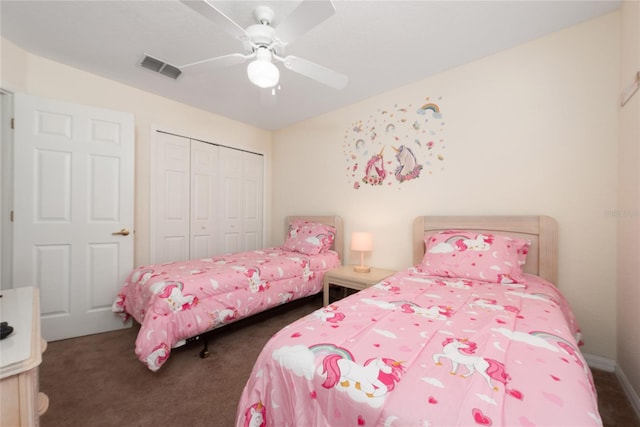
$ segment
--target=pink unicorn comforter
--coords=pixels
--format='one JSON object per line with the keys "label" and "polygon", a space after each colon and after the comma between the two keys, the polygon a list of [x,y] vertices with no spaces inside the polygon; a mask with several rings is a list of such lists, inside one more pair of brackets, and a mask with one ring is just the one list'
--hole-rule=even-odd
{"label": "pink unicorn comforter", "polygon": [[244,389],[238,408],[236,426],[549,426],[601,426],[595,390],[590,371],[579,349],[579,330],[568,304],[557,288],[537,276],[524,274],[525,283],[507,285],[462,279],[429,276],[411,267],[374,286],[316,311],[281,330],[265,346]]}
{"label": "pink unicorn comforter", "polygon": [[324,272],[340,265],[338,254],[332,250],[315,255],[305,255],[276,247],[262,250],[239,253],[204,259],[140,267],[133,271],[120,291],[113,305],[113,311],[122,314],[126,320],[131,316],[141,325],[136,342],[136,356],[153,371],[158,370],[169,356],[171,348],[179,344],[185,339],[284,303],[318,293],[322,288]]}

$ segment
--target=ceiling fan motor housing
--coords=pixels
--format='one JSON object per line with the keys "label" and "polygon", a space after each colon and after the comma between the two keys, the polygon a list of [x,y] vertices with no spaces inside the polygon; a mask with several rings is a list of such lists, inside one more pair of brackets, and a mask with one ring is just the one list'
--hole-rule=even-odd
{"label": "ceiling fan motor housing", "polygon": [[245,43],[245,48],[248,52],[252,52],[256,46],[263,46],[268,47],[273,43],[275,34],[275,28],[268,25],[260,24],[256,24],[250,26],[245,29],[248,35],[248,39]]}
{"label": "ceiling fan motor housing", "polygon": [[270,7],[266,6],[259,6],[254,9],[254,14],[256,18],[259,23],[264,24],[270,25],[273,19],[274,15],[274,11]]}

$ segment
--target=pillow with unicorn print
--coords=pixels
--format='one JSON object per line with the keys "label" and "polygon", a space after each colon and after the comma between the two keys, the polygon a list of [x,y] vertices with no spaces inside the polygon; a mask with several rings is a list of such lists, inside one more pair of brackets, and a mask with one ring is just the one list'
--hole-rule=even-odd
{"label": "pillow with unicorn print", "polygon": [[456,277],[495,283],[507,284],[524,282],[522,267],[525,263],[530,244],[528,240],[493,234],[456,230],[448,230],[428,235],[424,238],[426,250],[424,257],[418,269],[426,274],[450,278]]}
{"label": "pillow with unicorn print", "polygon": [[335,238],[335,234],[336,230],[333,226],[301,220],[296,220],[291,223],[287,237],[283,247],[286,250],[293,251],[309,255],[313,255],[325,252],[330,249]]}

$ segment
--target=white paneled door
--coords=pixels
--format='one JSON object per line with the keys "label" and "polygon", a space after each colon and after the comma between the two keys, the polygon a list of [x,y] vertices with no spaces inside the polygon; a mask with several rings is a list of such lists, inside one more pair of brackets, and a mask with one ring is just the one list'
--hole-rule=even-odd
{"label": "white paneled door", "polygon": [[18,93],[15,97],[14,198],[14,240],[13,287],[34,286],[40,288],[42,335],[47,340],[57,340],[127,327],[111,310],[111,306],[124,280],[133,267],[133,223],[134,119],[131,114],[98,109],[25,95]]}

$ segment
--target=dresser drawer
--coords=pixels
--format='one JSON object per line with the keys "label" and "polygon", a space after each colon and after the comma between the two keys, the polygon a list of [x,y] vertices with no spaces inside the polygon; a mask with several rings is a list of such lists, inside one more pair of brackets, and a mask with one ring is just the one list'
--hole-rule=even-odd
{"label": "dresser drawer", "polygon": [[42,353],[46,347],[46,342],[40,337],[40,322],[39,293],[37,288],[28,287],[3,290],[0,300],[0,311],[1,321],[7,321],[14,329],[11,335],[0,341],[0,425],[4,427],[30,427],[39,425],[39,417],[47,410],[49,402],[48,397],[39,391],[39,366],[42,360]]}

